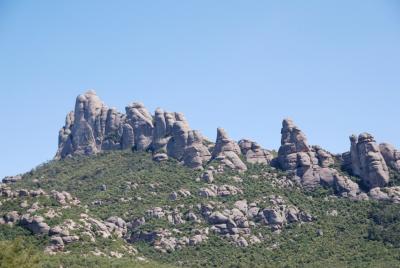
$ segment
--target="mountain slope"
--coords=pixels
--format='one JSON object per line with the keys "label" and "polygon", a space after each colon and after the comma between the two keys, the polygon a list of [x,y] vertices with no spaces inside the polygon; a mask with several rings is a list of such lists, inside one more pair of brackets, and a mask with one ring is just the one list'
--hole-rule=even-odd
{"label": "mountain slope", "polygon": [[[183,166],[173,159],[161,163],[153,162],[151,153],[126,151],[107,152],[88,157],[76,157],[59,161],[51,161],[22,176],[22,180],[2,186],[2,192],[0,212],[7,224],[0,225],[0,240],[12,240],[21,235],[41,253],[46,247],[51,255],[41,258],[42,265],[56,267],[61,262],[69,266],[118,266],[122,267],[144,265],[142,258],[157,261],[156,267],[162,264],[187,267],[211,266],[226,267],[341,267],[398,267],[400,260],[400,251],[396,244],[385,231],[395,230],[400,218],[384,216],[385,210],[391,215],[398,211],[400,205],[373,201],[355,201],[335,196],[330,188],[319,187],[310,192],[290,182],[286,173],[265,165],[248,165],[248,170],[244,173],[227,170],[222,173],[214,172],[212,184],[207,177],[202,179],[203,173]],[[287,214],[269,214],[273,219],[260,219],[247,217],[250,226],[241,228],[237,222],[219,223],[213,215],[223,216],[233,212],[237,213],[236,202],[245,200],[250,211],[252,202],[266,215],[276,208],[283,209],[295,208],[299,220],[290,220]],[[18,212],[17,218],[29,212],[30,217],[41,216],[50,229],[59,226],[69,231],[68,236],[60,234],[42,233],[20,219],[11,220],[7,215],[12,211]],[[128,224],[119,226],[115,220],[111,229],[97,230],[101,224],[85,229],[84,222],[89,223],[93,220],[106,224],[110,217],[118,217]],[[214,189],[212,185],[218,186],[229,185],[227,192],[211,196],[204,195],[204,188]],[[48,248],[56,245],[53,237],[68,237],[62,248]],[[69,193],[72,198],[63,200],[53,191]],[[183,189],[191,193],[185,197],[178,191]],[[41,188],[45,194],[33,196]],[[232,233],[239,228],[239,238]],[[189,212],[196,216],[196,220],[190,217]],[[27,229],[37,233],[34,237]],[[212,214],[204,213],[207,207]],[[229,224],[238,224],[230,228]],[[243,245],[243,238],[248,245]],[[79,237],[75,241],[72,236]]]}

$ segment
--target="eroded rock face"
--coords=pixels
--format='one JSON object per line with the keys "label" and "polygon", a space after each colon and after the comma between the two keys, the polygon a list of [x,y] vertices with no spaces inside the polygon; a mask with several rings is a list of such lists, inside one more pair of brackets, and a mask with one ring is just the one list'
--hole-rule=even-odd
{"label": "eroded rock face", "polygon": [[372,135],[364,133],[360,134],[358,138],[354,135],[350,137],[351,145],[351,152],[350,150],[352,164],[351,165],[353,174],[360,177],[366,186],[371,189],[377,187],[381,187],[386,185],[389,181],[389,171],[385,161],[380,151],[379,147],[376,143]]}
{"label": "eroded rock face", "polygon": [[243,155],[246,157],[246,161],[253,164],[263,164],[267,165],[271,163],[273,156],[270,151],[264,149],[259,145],[255,142],[248,140],[244,139],[239,141],[239,146]]}
{"label": "eroded rock face", "polygon": [[174,123],[172,128],[171,135],[172,136],[167,145],[167,149],[168,155],[176,159],[181,160],[183,156],[188,143],[188,138],[190,129],[189,126],[183,116],[179,116],[181,117],[178,117],[176,122]]}
{"label": "eroded rock face", "polygon": [[142,103],[133,103],[126,108],[126,113],[127,123],[132,127],[134,135],[134,143],[136,151],[145,151],[149,149],[151,145],[152,141],[153,131],[154,126],[153,123],[153,118],[147,110]]}
{"label": "eroded rock face", "polygon": [[184,151],[183,156],[183,161],[185,165],[191,168],[198,169],[202,169],[204,164],[208,162],[211,158],[211,154],[208,149],[206,145],[204,145],[204,141],[202,136],[199,131],[193,130],[194,131],[189,131],[188,135],[187,146]]}
{"label": "eroded rock face", "polygon": [[240,158],[239,155],[241,155],[241,150],[238,144],[229,138],[227,134],[224,129],[218,128],[217,132],[217,136],[216,143],[214,149],[212,153],[212,160],[220,161],[223,165],[227,166],[232,169],[240,171],[246,171],[247,167]]}
{"label": "eroded rock face", "polygon": [[139,151],[152,151],[154,160],[161,162],[166,160],[170,157],[174,158],[192,168],[201,169],[212,157],[200,132],[191,130],[183,114],[170,112],[166,112],[159,108],[155,112],[154,118],[141,103],[134,103],[126,107],[126,114],[119,113],[115,108],[108,109],[101,101],[94,91],[90,90],[84,94],[78,96],[76,101],[75,110],[67,115],[65,125],[59,132],[59,148],[56,155],[56,160],[75,155],[92,155],[105,150],[133,149]]}
{"label": "eroded rock face", "polygon": [[281,169],[291,172],[300,183],[307,189],[312,189],[321,184],[329,187],[333,187],[336,192],[343,195],[356,196],[360,191],[358,185],[347,177],[340,174],[338,171],[331,167],[335,163],[332,155],[318,146],[309,146],[305,135],[298,127],[294,125],[293,121],[289,119],[284,119],[281,133],[282,135],[281,146],[278,152],[278,162]]}
{"label": "eroded rock face", "polygon": [[121,149],[122,146],[121,141],[123,133],[123,127],[122,123],[124,120],[124,115],[118,112],[115,108],[108,109],[105,127],[104,140],[103,140],[101,149],[104,150],[114,150]]}
{"label": "eroded rock face", "polygon": [[385,161],[388,166],[396,171],[400,172],[400,151],[399,151],[392,145],[387,143],[383,143],[379,145],[380,152],[385,160]]}
{"label": "eroded rock face", "polygon": [[319,161],[315,153],[308,144],[305,134],[295,125],[291,119],[284,119],[282,125],[281,136],[281,146],[278,152],[278,161],[280,168],[286,171],[290,171],[298,178],[302,185],[308,188],[313,188],[320,184],[319,167]]}
{"label": "eroded rock face", "polygon": [[60,130],[59,137],[59,148],[56,158],[63,158],[69,155],[75,154],[80,155],[90,155],[99,152],[101,148],[101,143],[104,136],[108,108],[102,103],[100,99],[92,89],[87,92],[77,97],[74,112],[67,115],[65,126]]}

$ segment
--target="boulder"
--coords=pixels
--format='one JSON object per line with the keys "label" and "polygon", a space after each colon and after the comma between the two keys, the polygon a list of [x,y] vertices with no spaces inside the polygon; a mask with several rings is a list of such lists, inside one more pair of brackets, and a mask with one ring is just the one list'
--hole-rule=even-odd
{"label": "boulder", "polygon": [[169,159],[167,154],[163,153],[157,153],[153,155],[153,160],[157,162],[163,162],[168,160]]}
{"label": "boulder", "polygon": [[2,179],[2,183],[8,184],[9,183],[14,183],[19,181],[22,180],[22,176],[21,175],[17,175],[15,176],[7,176]]}
{"label": "boulder", "polygon": [[212,213],[208,218],[208,220],[210,224],[223,224],[228,222],[229,218],[221,213],[217,211],[217,212]]}
{"label": "boulder", "polygon": [[201,179],[207,183],[212,183],[214,181],[213,172],[210,170],[208,170],[204,172],[203,173],[201,177]]}
{"label": "boulder", "polygon": [[37,216],[32,217],[29,215],[23,215],[20,220],[20,225],[25,228],[29,230],[34,234],[41,234],[46,235],[50,232],[50,227],[44,221],[43,217]]}

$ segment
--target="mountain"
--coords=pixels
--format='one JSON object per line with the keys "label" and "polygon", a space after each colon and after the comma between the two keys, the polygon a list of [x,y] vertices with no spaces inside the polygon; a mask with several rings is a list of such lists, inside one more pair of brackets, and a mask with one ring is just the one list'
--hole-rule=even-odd
{"label": "mountain", "polygon": [[59,131],[59,146],[54,160],[39,166],[27,173],[4,178],[0,188],[0,266],[11,267],[294,267],[400,267],[400,152],[388,143],[377,144],[371,134],[350,135],[349,151],[335,155],[318,146],[309,145],[306,136],[291,119],[283,119],[280,150],[268,150],[249,140],[233,141],[222,127],[218,129],[216,141],[212,142],[190,127],[183,114],[157,109],[152,116],[141,103],[134,103],[126,107],[125,114],[106,106],[92,90],[77,97],[74,111],[67,115],[65,126]]}

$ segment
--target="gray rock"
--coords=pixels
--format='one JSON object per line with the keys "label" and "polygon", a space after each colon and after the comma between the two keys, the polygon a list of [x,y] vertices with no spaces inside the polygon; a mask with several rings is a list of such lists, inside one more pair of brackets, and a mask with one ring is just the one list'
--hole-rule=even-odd
{"label": "gray rock", "polygon": [[84,94],[78,96],[76,100],[75,110],[73,114],[68,114],[65,125],[60,131],[59,136],[59,149],[56,155],[56,158],[63,158],[69,155],[77,154],[78,155],[89,155],[97,153],[101,150],[101,144],[104,137],[108,108],[102,103],[100,99],[92,89]]}
{"label": "gray rock", "polygon": [[136,151],[145,151],[149,149],[151,145],[153,138],[153,130],[154,126],[152,117],[143,104],[139,103],[133,103],[126,107],[126,122],[132,127],[134,135],[134,144]]}
{"label": "gray rock", "polygon": [[382,191],[380,187],[374,187],[376,188],[372,188],[369,192],[369,195],[372,199],[380,201],[390,200],[390,198],[388,194],[386,192]]}
{"label": "gray rock", "polygon": [[57,246],[62,247],[64,246],[64,242],[62,238],[58,236],[55,236],[51,238],[50,241],[51,244]]}
{"label": "gray rock", "polygon": [[262,148],[261,147],[261,146],[254,142],[249,140],[243,139],[244,140],[240,140],[238,144],[241,150],[242,154],[246,157],[246,161],[253,164],[263,164],[267,165],[271,163],[273,156],[271,152]]}
{"label": "gray rock", "polygon": [[36,216],[32,217],[29,215],[23,215],[20,220],[20,222],[21,226],[29,230],[34,234],[48,234],[50,230],[50,227],[45,223],[43,218],[39,216]]}
{"label": "gray rock", "polygon": [[385,160],[387,165],[396,171],[400,172],[400,151],[396,149],[395,148],[393,145],[387,143],[383,143],[379,145],[379,148],[382,155]]}
{"label": "gray rock", "polygon": [[18,175],[14,176],[6,176],[6,177],[2,179],[2,182],[6,184],[10,183],[14,183],[19,181],[22,180],[22,176],[21,175]]}
{"label": "gray rock", "polygon": [[212,213],[208,218],[208,220],[210,224],[224,224],[228,222],[229,218],[221,213],[217,211],[217,212]]}
{"label": "gray rock", "polygon": [[182,120],[183,121],[176,121],[173,126],[171,134],[172,136],[167,145],[167,149],[168,155],[180,161],[183,157],[186,148],[188,143],[188,137],[190,129],[186,121]]}
{"label": "gray rock", "polygon": [[306,189],[312,189],[321,184],[329,187],[333,187],[337,193],[346,193],[354,196],[360,191],[358,185],[352,181],[347,177],[340,175],[336,169],[330,167],[334,164],[334,159],[332,155],[318,146],[309,147],[305,134],[298,128],[294,125],[293,121],[289,119],[284,119],[282,126],[282,135],[281,146],[278,153],[278,161],[280,168],[293,174]]}
{"label": "gray rock", "polygon": [[280,168],[286,171],[289,171],[299,178],[302,185],[306,188],[315,188],[320,182],[318,159],[308,144],[305,134],[295,125],[291,119],[284,119],[282,125],[281,136],[281,145],[278,152],[278,161]]}
{"label": "gray rock", "polygon": [[234,206],[242,212],[246,214],[248,211],[248,205],[246,200],[239,200],[234,203]]}
{"label": "gray rock", "polygon": [[107,115],[105,125],[104,137],[102,143],[101,150],[114,150],[121,149],[122,147],[121,143],[123,132],[123,126],[122,124],[124,120],[123,115],[116,110],[115,108],[112,108],[107,111]]}
{"label": "gray rock", "polygon": [[65,244],[69,244],[71,243],[79,240],[79,237],[77,236],[66,236],[62,237],[62,239],[64,243]]}
{"label": "gray rock", "polygon": [[284,213],[283,215],[282,211],[270,208],[267,208],[262,211],[263,215],[264,216],[267,223],[267,224],[272,225],[276,225],[280,227],[281,227],[286,223],[286,219]]}
{"label": "gray rock", "polygon": [[15,223],[20,220],[20,216],[18,212],[16,211],[10,211],[12,212],[8,212],[5,216],[4,214],[4,219],[6,223]]}
{"label": "gray rock", "polygon": [[153,155],[153,160],[157,162],[163,162],[168,160],[169,159],[167,154],[163,153],[157,153]]}
{"label": "gray rock", "polygon": [[183,161],[185,165],[191,168],[196,169],[202,169],[204,164],[208,162],[211,158],[211,154],[208,149],[208,148],[204,143],[203,137],[199,131],[193,130],[188,132],[187,146],[184,151],[183,156]]}
{"label": "gray rock", "polygon": [[204,172],[203,173],[201,177],[202,180],[208,183],[212,183],[214,181],[213,172],[209,170],[208,170]]}
{"label": "gray rock", "polygon": [[350,137],[351,145],[351,150],[352,170],[353,174],[360,177],[365,185],[370,189],[377,187],[381,187],[386,185],[389,181],[389,171],[385,161],[380,151],[379,147],[376,143],[372,135],[364,133],[360,134],[358,138],[354,135]]}
{"label": "gray rock", "polygon": [[131,149],[134,147],[135,143],[135,137],[133,129],[131,125],[126,123],[122,126],[123,131],[122,134],[121,148],[122,150]]}
{"label": "gray rock", "polygon": [[218,128],[217,132],[217,136],[216,143],[214,149],[212,153],[212,160],[218,160],[224,165],[232,169],[242,172],[247,170],[247,166],[243,163],[239,156],[241,152],[239,145],[228,137],[228,136],[224,129]]}

